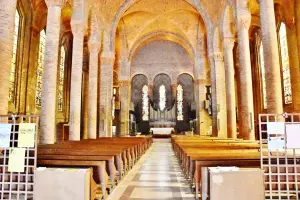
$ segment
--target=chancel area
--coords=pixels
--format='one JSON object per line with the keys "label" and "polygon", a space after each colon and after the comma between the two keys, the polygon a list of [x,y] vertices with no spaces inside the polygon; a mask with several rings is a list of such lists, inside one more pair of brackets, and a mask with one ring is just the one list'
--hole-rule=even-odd
{"label": "chancel area", "polygon": [[235,199],[300,199],[299,149],[300,113],[300,0],[0,0],[0,200],[9,199],[63,200],[126,199],[200,199],[204,200]]}

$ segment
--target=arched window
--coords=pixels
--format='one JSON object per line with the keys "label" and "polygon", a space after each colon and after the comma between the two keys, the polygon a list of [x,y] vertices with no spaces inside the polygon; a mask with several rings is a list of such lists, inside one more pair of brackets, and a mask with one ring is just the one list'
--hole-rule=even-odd
{"label": "arched window", "polygon": [[16,10],[15,15],[15,20],[14,35],[13,50],[13,54],[11,62],[11,70],[9,79],[10,83],[9,88],[9,102],[14,102],[15,100],[15,92],[16,68],[17,56],[17,52],[19,40],[19,34],[20,20],[20,16],[18,10]]}
{"label": "arched window", "polygon": [[181,85],[178,85],[177,88],[177,120],[179,121],[183,120],[183,89]]}
{"label": "arched window", "polygon": [[159,89],[159,99],[160,97],[159,104],[160,110],[163,111],[165,109],[166,105],[166,89],[164,85],[161,85]]}
{"label": "arched window", "polygon": [[59,75],[59,79],[58,96],[58,110],[61,111],[63,110],[63,102],[64,86],[64,78],[65,62],[65,50],[63,46],[61,46],[60,61]]}
{"label": "arched window", "polygon": [[264,109],[267,109],[267,102],[266,85],[266,78],[264,62],[264,56],[263,45],[261,41],[259,51],[260,64],[261,76],[262,89],[263,97],[263,105]]}
{"label": "arched window", "polygon": [[36,94],[36,98],[35,102],[37,107],[41,107],[41,102],[43,78],[44,60],[45,49],[46,35],[45,30],[44,30],[40,32],[40,38],[38,55],[37,66],[37,79]]}
{"label": "arched window", "polygon": [[143,107],[142,112],[142,117],[143,121],[148,121],[149,119],[149,106],[148,91],[148,86],[144,85],[142,89],[143,94],[142,95],[142,103]]}
{"label": "arched window", "polygon": [[292,92],[291,87],[290,72],[290,68],[288,51],[287,40],[286,31],[286,27],[284,23],[281,23],[279,32],[280,40],[281,57],[282,65],[283,79],[284,97],[285,104],[289,104],[292,103]]}

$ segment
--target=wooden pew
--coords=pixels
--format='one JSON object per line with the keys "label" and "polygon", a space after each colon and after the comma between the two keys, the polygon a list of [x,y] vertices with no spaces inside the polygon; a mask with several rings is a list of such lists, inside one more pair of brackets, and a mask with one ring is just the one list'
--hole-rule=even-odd
{"label": "wooden pew", "polygon": [[[92,167],[100,172],[96,178],[100,181],[102,193],[106,196],[105,192],[107,187],[106,170],[108,172],[113,185],[115,184],[116,176],[116,169],[117,167],[120,179],[122,178],[123,168],[129,170],[140,156],[149,148],[152,142],[152,138],[141,138],[137,139],[131,138],[98,138],[100,139],[92,140],[74,141],[60,142],[56,144],[48,145],[38,145],[38,165],[57,166],[79,166]],[[103,165],[106,161],[107,168]],[[113,162],[115,157],[116,163]],[[101,163],[102,165],[96,166]]]}
{"label": "wooden pew", "polygon": [[[90,192],[91,200],[92,200],[96,199],[98,192],[97,182],[100,182],[101,192],[102,197],[104,200],[107,196],[107,190],[106,192],[107,184],[107,174],[105,170],[105,161],[92,161],[72,160],[47,160],[41,159],[43,160],[38,160],[38,164],[42,166],[53,166],[74,167],[91,167],[95,169],[95,170],[92,170],[92,173],[90,180],[91,181]],[[95,173],[95,171],[98,173],[98,177],[94,176],[93,173]],[[95,177],[97,179],[94,181]]]}

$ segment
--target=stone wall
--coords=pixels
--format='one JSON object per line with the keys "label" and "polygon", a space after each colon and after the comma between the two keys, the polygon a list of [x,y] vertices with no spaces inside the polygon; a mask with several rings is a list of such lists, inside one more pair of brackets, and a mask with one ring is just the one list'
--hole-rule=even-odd
{"label": "stone wall", "polygon": [[184,48],[178,44],[169,41],[163,40],[158,40],[149,43],[142,47],[138,51],[133,58],[131,66],[131,78],[136,74],[145,74],[148,78],[149,84],[153,85],[154,78],[159,74],[162,73],[169,75],[173,84],[177,83],[177,78],[180,74],[185,73],[190,73],[193,77],[193,63],[190,56]]}

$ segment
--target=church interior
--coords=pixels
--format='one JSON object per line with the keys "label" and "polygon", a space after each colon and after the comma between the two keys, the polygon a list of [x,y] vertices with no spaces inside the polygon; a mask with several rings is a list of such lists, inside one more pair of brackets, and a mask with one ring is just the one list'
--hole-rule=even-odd
{"label": "church interior", "polygon": [[0,195],[0,199],[70,200],[119,199],[191,199],[214,200],[300,199],[300,151],[300,134],[300,87],[300,0],[0,0],[0,125]]}

